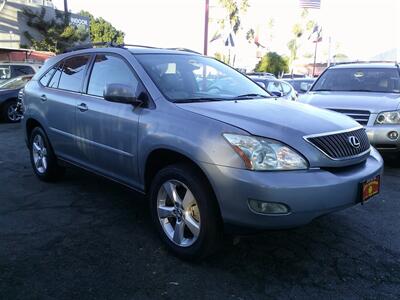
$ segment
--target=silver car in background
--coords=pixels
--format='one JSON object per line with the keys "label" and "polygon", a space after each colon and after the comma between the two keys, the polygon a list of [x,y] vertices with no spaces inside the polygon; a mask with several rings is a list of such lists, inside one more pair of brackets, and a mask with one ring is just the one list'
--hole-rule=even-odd
{"label": "silver car in background", "polygon": [[337,65],[327,69],[318,79],[307,94],[301,97],[299,101],[319,107],[328,109],[348,115],[365,127],[370,141],[379,151],[400,153],[400,72],[398,64],[390,63],[353,63],[349,64]]}
{"label": "silver car in background", "polygon": [[271,76],[258,76],[250,75],[249,77],[268,92],[270,94],[275,97],[286,100],[296,101],[298,97],[298,94],[291,84],[285,81],[277,79]]}

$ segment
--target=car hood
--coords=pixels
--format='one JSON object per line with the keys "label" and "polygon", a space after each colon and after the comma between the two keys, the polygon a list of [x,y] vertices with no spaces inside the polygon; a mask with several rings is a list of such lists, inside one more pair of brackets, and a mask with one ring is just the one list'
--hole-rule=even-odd
{"label": "car hood", "polygon": [[342,114],[293,101],[281,100],[265,99],[253,100],[228,101],[176,104],[182,109],[214,119],[239,128],[253,135],[265,137],[281,141],[295,149],[304,155],[308,160],[311,167],[333,167],[346,166],[361,162],[365,157],[336,161],[330,159],[312,145],[305,140],[303,136],[352,129],[360,126],[355,120]]}
{"label": "car hood", "polygon": [[312,106],[291,101],[266,99],[259,100],[223,101],[182,104],[178,105],[183,109],[203,115],[229,124],[242,129],[252,134],[281,140],[288,133],[303,137],[305,135],[342,130],[359,126],[355,121],[348,117],[338,113],[320,109]]}
{"label": "car hood", "polygon": [[342,109],[362,110],[366,110],[372,113],[378,113],[384,111],[397,110],[400,106],[400,94],[390,93],[359,92],[333,92],[328,91],[324,92],[310,92],[300,97],[298,101],[323,108]]}

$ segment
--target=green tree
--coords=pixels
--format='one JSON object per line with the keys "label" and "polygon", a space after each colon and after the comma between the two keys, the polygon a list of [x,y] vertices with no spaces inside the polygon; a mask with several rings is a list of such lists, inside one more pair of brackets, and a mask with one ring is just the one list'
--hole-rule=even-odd
{"label": "green tree", "polygon": [[[220,4],[227,10],[228,14],[228,19],[233,32],[234,32],[235,35],[239,30],[241,25],[241,13],[246,13],[249,6],[248,0],[219,0]],[[225,25],[224,21],[221,22],[222,27],[226,26]]]}
{"label": "green tree", "polygon": [[90,18],[90,36],[92,43],[105,42],[111,42],[119,44],[123,44],[124,42],[125,33],[121,31],[116,29],[113,25],[102,18],[95,18],[93,15],[86,11],[81,11],[79,15],[85,16]]}
{"label": "green tree", "polygon": [[280,55],[275,52],[269,52],[264,56],[263,56],[256,66],[254,71],[261,72],[267,72],[272,73],[277,76],[282,73],[288,72],[288,59]]}
{"label": "green tree", "polygon": [[[69,25],[69,14],[65,14],[64,12],[56,11],[55,19],[45,20],[46,12],[45,8],[42,8],[39,14],[36,12],[29,9],[24,9],[23,14],[27,19],[27,25],[30,27],[35,29],[42,37],[41,39],[34,38],[27,30],[23,33],[28,40],[31,48],[41,51],[50,51],[56,53],[61,53],[75,44],[87,40],[89,34],[83,29],[74,27]],[[24,45],[24,47],[28,47],[28,45]]]}
{"label": "green tree", "polygon": [[228,57],[225,55],[219,52],[215,52],[217,53],[214,53],[214,58],[215,58],[220,61],[225,63],[229,63],[228,61]]}
{"label": "green tree", "polygon": [[309,17],[309,13],[307,9],[303,9],[302,13],[301,14],[300,22],[295,24],[294,25],[292,29],[293,37],[288,43],[287,46],[290,52],[290,65],[293,65],[293,63],[298,57],[298,50],[300,49],[301,45],[301,40],[303,36],[307,33],[309,34],[313,30],[316,23],[314,20],[310,20]]}

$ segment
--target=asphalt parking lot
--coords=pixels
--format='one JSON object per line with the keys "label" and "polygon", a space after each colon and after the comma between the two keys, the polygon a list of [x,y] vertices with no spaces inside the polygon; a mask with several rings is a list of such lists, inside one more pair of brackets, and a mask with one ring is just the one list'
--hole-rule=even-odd
{"label": "asphalt parking lot", "polygon": [[400,168],[392,163],[385,166],[382,194],[365,205],[361,205],[321,218],[302,228],[291,230],[267,232],[254,236],[243,237],[237,245],[227,243],[219,254],[203,262],[195,264],[181,261],[166,252],[151,226],[146,203],[142,196],[119,185],[76,169],[69,169],[64,180],[56,184],[42,183],[35,178],[31,169],[20,125],[0,124],[0,299],[176,299],[181,298],[200,299],[238,299],[283,298],[304,299],[337,298],[400,299]]}

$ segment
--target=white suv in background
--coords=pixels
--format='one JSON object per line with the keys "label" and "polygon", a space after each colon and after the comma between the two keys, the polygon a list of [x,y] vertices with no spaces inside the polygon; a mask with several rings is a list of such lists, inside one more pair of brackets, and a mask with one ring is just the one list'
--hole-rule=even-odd
{"label": "white suv in background", "polygon": [[19,62],[0,62],[0,83],[13,78],[26,75],[32,75],[38,72],[42,65],[41,63]]}

